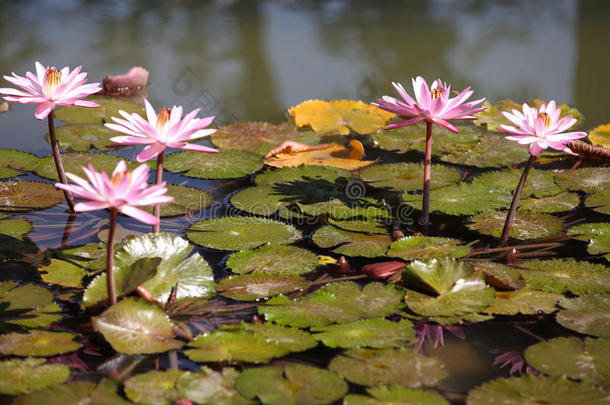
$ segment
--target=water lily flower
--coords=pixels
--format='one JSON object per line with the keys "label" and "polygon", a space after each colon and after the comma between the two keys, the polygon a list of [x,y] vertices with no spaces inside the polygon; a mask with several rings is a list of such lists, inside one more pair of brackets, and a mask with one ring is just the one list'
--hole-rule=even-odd
{"label": "water lily flower", "polygon": [[102,90],[100,83],[93,83],[85,84],[87,80],[87,73],[81,73],[82,66],[76,67],[72,72],[68,66],[58,71],[55,67],[44,67],[40,62],[35,62],[36,74],[28,71],[25,76],[19,76],[14,73],[10,76],[3,76],[6,80],[22,89],[0,88],[0,94],[5,94],[4,100],[11,102],[16,102],[24,104],[38,104],[35,114],[36,118],[41,120],[45,118],[52,112],[56,105],[73,105],[81,107],[100,107],[96,103],[81,99]]}
{"label": "water lily flower", "polygon": [[472,114],[482,111],[485,107],[476,107],[486,99],[465,102],[475,93],[468,87],[454,97],[450,98],[451,92],[450,86],[438,79],[434,81],[430,87],[422,77],[419,76],[412,82],[415,96],[415,100],[408,94],[400,83],[391,83],[404,101],[399,100],[390,96],[385,96],[371,104],[383,110],[395,113],[405,121],[385,126],[386,130],[407,126],[422,121],[426,121],[426,143],[424,165],[424,177],[422,203],[422,216],[421,221],[425,232],[429,223],[429,206],[431,162],[432,125],[437,124],[453,132],[458,133],[458,129],[447,120],[472,120],[477,118]]}
{"label": "water lily flower", "polygon": [[509,373],[510,375],[517,374],[521,375],[526,374],[530,374],[537,375],[540,373],[538,371],[526,364],[523,354],[523,352],[521,349],[502,351],[496,349],[491,351],[495,353],[501,353],[493,360],[493,365],[503,368],[509,366],[510,366]]}

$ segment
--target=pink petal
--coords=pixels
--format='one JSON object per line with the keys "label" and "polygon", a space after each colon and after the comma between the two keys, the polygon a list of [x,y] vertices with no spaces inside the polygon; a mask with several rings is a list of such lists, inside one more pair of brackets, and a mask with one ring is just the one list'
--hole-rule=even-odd
{"label": "pink petal", "polygon": [[152,144],[151,144],[144,148],[143,151],[138,154],[136,158],[137,162],[143,162],[147,161],[156,157],[165,150],[166,146],[157,142]]}
{"label": "pink petal", "polygon": [[121,207],[120,206],[119,211],[124,214],[147,224],[150,225],[155,225],[159,223],[159,219],[145,211],[129,205],[125,205]]}
{"label": "pink petal", "polygon": [[213,148],[207,147],[205,146],[187,142],[182,145],[183,146],[177,146],[181,149],[188,151],[193,151],[207,153],[218,153],[218,150]]}
{"label": "pink petal", "polygon": [[48,101],[38,104],[38,105],[36,109],[35,116],[37,119],[41,120],[47,117],[53,110],[55,106],[55,103]]}
{"label": "pink petal", "polygon": [[109,204],[107,202],[101,201],[90,201],[88,202],[80,202],[75,205],[75,211],[80,212],[92,211],[104,209],[109,208]]}

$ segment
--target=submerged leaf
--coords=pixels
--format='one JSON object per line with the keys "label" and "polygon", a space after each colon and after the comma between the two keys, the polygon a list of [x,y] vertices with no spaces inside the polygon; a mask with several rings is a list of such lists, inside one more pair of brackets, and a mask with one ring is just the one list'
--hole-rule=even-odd
{"label": "submerged leaf", "polygon": [[225,179],[242,177],[253,173],[259,170],[263,167],[263,160],[261,156],[257,154],[243,150],[234,150],[226,149],[221,150],[217,153],[204,153],[189,151],[175,153],[168,155],[165,159],[165,168],[169,171],[174,173],[185,172],[185,176],[208,179]]}
{"label": "submerged leaf", "polygon": [[549,260],[534,260],[525,262],[520,264],[522,277],[526,280],[526,285],[532,289],[556,293],[560,294],[569,291],[577,295],[586,294],[610,292],[610,268],[600,264],[596,264],[585,261],[579,261],[572,259],[553,259]]}
{"label": "submerged leaf", "polygon": [[52,185],[45,183],[30,181],[15,181],[9,180],[7,181],[0,181],[0,211],[26,211],[37,210],[51,207],[61,202],[64,198],[63,193]]}
{"label": "submerged leaf", "polygon": [[276,244],[267,244],[253,250],[242,250],[231,255],[227,260],[226,267],[235,273],[242,274],[253,272],[270,272],[274,273],[279,272],[286,274],[299,275],[313,271],[317,267],[318,261],[317,255],[311,251],[293,246],[288,246]]}
{"label": "submerged leaf", "polygon": [[82,345],[81,343],[74,341],[75,335],[71,333],[40,330],[30,330],[29,333],[11,333],[0,335],[0,353],[5,355],[28,356],[51,356],[71,352],[79,349]]}
{"label": "submerged leaf", "polygon": [[312,332],[320,332],[313,335],[315,339],[319,340],[325,345],[332,348],[354,348],[361,347],[384,348],[405,346],[413,343],[415,336],[415,331],[411,322],[405,319],[398,322],[394,322],[381,318],[374,318],[349,323],[310,328]]}
{"label": "submerged leaf", "polygon": [[[563,227],[562,221],[558,218],[554,216],[542,214],[535,214],[524,212],[518,212],[513,221],[509,236],[518,240],[534,239],[553,235],[561,231]],[[488,211],[469,218],[470,223],[467,225],[469,229],[498,238],[500,237],[506,220],[507,211]]]}
{"label": "submerged leaf", "polygon": [[4,394],[15,395],[39,390],[46,387],[63,383],[70,375],[69,367],[63,364],[45,364],[45,359],[30,358],[25,359],[15,359],[0,361],[0,394]]}
{"label": "submerged leaf", "polygon": [[[360,176],[364,181],[377,188],[382,188],[394,191],[414,191],[423,189],[423,176],[424,168],[423,164],[409,163],[399,162],[401,163],[378,164],[369,167],[360,171]],[[440,165],[431,165],[431,180],[430,188],[434,189],[446,186],[458,181],[461,177],[460,172],[455,169]]]}
{"label": "submerged leaf", "polygon": [[610,294],[592,294],[570,299],[564,298],[560,301],[560,305],[563,309],[559,311],[556,317],[557,322],[568,329],[574,330],[580,333],[596,336],[610,338]]}

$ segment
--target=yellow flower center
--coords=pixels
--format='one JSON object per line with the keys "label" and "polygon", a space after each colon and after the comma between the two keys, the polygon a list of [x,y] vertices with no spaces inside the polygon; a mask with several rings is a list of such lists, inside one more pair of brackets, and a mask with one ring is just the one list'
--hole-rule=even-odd
{"label": "yellow flower center", "polygon": [[537,118],[541,120],[542,120],[545,129],[549,129],[548,128],[551,124],[551,119],[550,115],[545,112],[542,112],[538,114]]}
{"label": "yellow flower center", "polygon": [[43,86],[43,94],[48,97],[52,97],[56,89],[61,83],[62,78],[62,74],[55,67],[51,67],[46,69],[45,76]]}
{"label": "yellow flower center", "polygon": [[130,181],[131,181],[131,172],[130,172],[126,170],[126,171],[119,172],[114,174],[111,180],[112,185],[115,186],[119,183],[120,180],[126,176],[127,176]]}
{"label": "yellow flower center", "polygon": [[164,128],[165,123],[169,120],[171,112],[171,109],[167,108],[163,108],[159,113],[157,117],[156,126],[157,131],[159,131]]}
{"label": "yellow flower center", "polygon": [[434,100],[442,96],[443,92],[443,89],[438,87],[432,90],[431,91],[431,96],[432,100]]}

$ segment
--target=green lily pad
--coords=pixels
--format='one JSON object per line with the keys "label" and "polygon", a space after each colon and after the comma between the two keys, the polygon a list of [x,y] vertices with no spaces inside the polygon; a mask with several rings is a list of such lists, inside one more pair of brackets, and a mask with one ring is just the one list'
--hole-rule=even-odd
{"label": "green lily pad", "polygon": [[[559,194],[564,189],[557,185],[554,180],[556,175],[554,171],[548,170],[545,171],[541,170],[531,169],[528,174],[527,180],[522,192],[522,199],[528,196],[543,197]],[[501,188],[512,193],[516,189],[523,171],[510,168],[501,170],[486,173],[474,179],[472,182],[478,184],[492,188]]]}
{"label": "green lily pad", "polygon": [[83,381],[76,381],[68,384],[54,385],[35,392],[17,397],[11,404],[14,405],[38,405],[42,403],[49,405],[76,405],[81,404],[102,405],[91,402],[89,397],[94,391],[96,386],[93,382]]}
{"label": "green lily pad", "polygon": [[[81,168],[88,167],[88,164],[92,164],[97,172],[105,172],[110,176],[120,161],[125,160],[129,169],[133,169],[138,166],[135,162],[131,162],[124,158],[115,155],[87,152],[69,152],[61,154],[62,161],[65,172],[72,173],[87,180],[87,177]],[[53,156],[47,156],[39,159],[38,165],[34,168],[34,172],[40,176],[57,181],[58,178]]]}
{"label": "green lily pad", "polygon": [[[106,151],[114,149],[107,146],[112,144],[111,138],[119,135],[118,133],[98,124],[71,124],[57,127],[56,128],[56,137],[61,148],[68,148],[72,151],[82,152],[86,152],[93,147],[101,151]],[[47,134],[46,138],[49,143],[49,137]]]}
{"label": "green lily pad", "polygon": [[560,294],[524,289],[516,291],[496,291],[496,298],[493,304],[483,312],[496,315],[518,315],[516,314],[533,315],[543,313],[549,314],[557,310],[556,305],[562,297]]}
{"label": "green lily pad", "polygon": [[264,155],[272,149],[285,141],[289,140],[310,145],[319,144],[322,138],[313,131],[299,131],[297,127],[289,123],[285,123],[277,125],[264,122],[243,122],[232,125],[221,127],[212,135],[211,139],[212,143],[218,147],[225,149],[230,149],[245,150],[259,154]]}
{"label": "green lily pad", "polygon": [[[562,230],[563,226],[562,221],[557,217],[550,215],[518,212],[515,217],[510,231],[509,236],[516,239],[523,240],[540,238],[556,234]],[[503,230],[506,219],[507,211],[488,211],[469,218],[468,228],[483,234],[499,238]]]}
{"label": "green lily pad", "polygon": [[604,254],[604,258],[610,262],[610,223],[591,223],[589,224],[582,224],[569,229],[567,233],[569,235],[573,235],[577,240],[588,241],[587,251],[593,255],[600,254]]}
{"label": "green lily pad", "polygon": [[5,211],[26,211],[37,210],[51,207],[57,204],[63,200],[64,196],[62,192],[50,184],[32,181],[16,181],[9,180],[5,181],[0,181],[0,210]]}
{"label": "green lily pad", "polygon": [[253,217],[237,216],[233,217],[224,217],[208,219],[193,224],[188,230],[187,237],[196,244],[209,248],[220,250],[231,250],[250,249],[268,243],[288,244],[302,238],[301,233],[294,227],[278,221]]}
{"label": "green lily pad", "polygon": [[59,119],[67,123],[74,124],[101,124],[105,122],[112,122],[111,117],[122,118],[117,111],[122,110],[130,114],[136,113],[145,118],[145,109],[143,105],[137,104],[120,97],[117,98],[113,97],[97,95],[87,96],[86,100],[91,101],[100,105],[100,107],[92,108],[69,106],[60,106],[55,109],[55,116]]}
{"label": "green lily pad", "polygon": [[18,176],[24,174],[22,171],[32,171],[36,165],[39,158],[32,154],[17,150],[0,148],[0,179],[4,179]]}
{"label": "green lily pad", "polygon": [[556,293],[560,294],[569,291],[576,295],[586,294],[610,292],[610,268],[600,264],[596,264],[584,261],[579,261],[572,259],[553,259],[549,260],[534,260],[525,262],[520,264],[522,276],[526,281],[527,287],[537,290]]}
{"label": "green lily pad", "polygon": [[105,243],[97,242],[99,243],[91,243],[80,246],[72,247],[64,247],[53,251],[54,255],[59,259],[68,261],[74,264],[80,265],[85,268],[93,271],[100,270],[104,270],[106,267],[106,247]]}
{"label": "green lily pad", "polygon": [[27,220],[23,218],[11,218],[0,220],[0,234],[7,235],[16,238],[20,238],[24,235],[28,233],[32,230],[32,224]]}
{"label": "green lily pad", "polygon": [[165,312],[157,306],[139,298],[125,298],[106,310],[99,316],[92,318],[93,327],[96,331],[100,332],[116,351],[129,354],[152,353],[158,353],[182,347],[182,342],[173,339],[174,327]]}
{"label": "green lily pad", "polygon": [[345,224],[348,228],[355,229],[362,229],[358,232],[346,230],[341,227],[343,223],[339,222],[332,222],[339,226],[327,225],[316,230],[312,236],[312,241],[318,246],[324,248],[331,248],[337,246],[333,251],[338,254],[349,256],[374,257],[386,256],[385,255],[392,242],[392,238],[388,231],[379,226],[379,224],[373,221],[355,221]]}
{"label": "green lily pad", "polygon": [[251,399],[259,399],[262,404],[269,405],[302,404],[331,404],[343,397],[348,389],[347,383],[338,375],[330,371],[300,364],[288,364],[284,366],[252,368],[242,372],[236,382],[236,389],[245,397]]}
{"label": "green lily pad", "polygon": [[[173,201],[169,203],[161,205],[161,211],[160,213],[162,217],[185,215],[189,215],[192,213],[208,207],[212,204],[214,197],[209,193],[197,188],[180,185],[166,184],[167,192],[166,194],[175,197]],[[152,207],[141,207],[142,209],[151,213],[153,211]]]}
{"label": "green lily pad", "polygon": [[12,355],[28,357],[29,356],[51,356],[71,352],[79,349],[83,345],[73,339],[77,336],[67,332],[61,332],[49,331],[34,329],[25,334],[16,332],[0,335],[0,353],[7,355]]}
{"label": "green lily pad", "polygon": [[570,170],[557,174],[555,178],[556,183],[565,188],[575,191],[583,191],[588,193],[592,193],[607,190],[610,186],[610,167],[590,167]]}
{"label": "green lily pad", "polygon": [[300,352],[316,346],[318,342],[307,333],[296,328],[286,327],[269,323],[259,324],[242,323],[232,326],[224,326],[211,332],[196,337],[188,345],[191,349],[184,351],[185,355],[194,361],[200,362],[229,361],[241,361],[259,363],[265,363],[275,357],[280,357],[292,352]]}
{"label": "green lily pad", "polygon": [[195,403],[200,404],[235,405],[242,405],[252,404],[253,402],[241,396],[235,387],[235,383],[240,374],[238,371],[230,367],[223,368],[220,373],[204,366],[196,372],[186,372],[179,377],[176,383],[176,388],[180,397],[185,398]]}
{"label": "green lily pad", "polygon": [[[474,183],[460,183],[458,184],[445,187],[433,191],[430,195],[430,212],[436,211],[451,215],[472,215],[481,212],[506,207],[510,204],[512,198],[510,193],[504,189],[496,188],[492,188]],[[418,195],[403,193],[402,200],[409,205],[415,208],[421,209],[422,203],[422,195]]]}
{"label": "green lily pad", "polygon": [[406,267],[402,274],[404,284],[412,288],[422,289],[437,294],[444,294],[450,292],[457,282],[466,278],[472,275],[473,271],[469,264],[449,258],[441,258],[422,261],[416,260]]}
{"label": "green lily pad", "polygon": [[[412,191],[421,190],[423,186],[423,176],[424,168],[423,164],[409,163],[401,163],[378,164],[365,168],[360,173],[361,179],[373,186],[377,188],[383,188],[395,191]],[[440,165],[431,165],[431,189],[442,187],[458,181],[461,177],[460,172],[455,169]]]}
{"label": "green lily pad", "polygon": [[557,322],[568,329],[574,330],[580,333],[595,336],[610,338],[610,294],[592,294],[570,299],[564,298],[560,301],[560,305],[563,309],[558,312],[556,318]]}
{"label": "green lily pad", "polygon": [[585,206],[592,208],[596,211],[605,214],[610,215],[610,188],[609,190],[605,190],[594,193],[587,197],[585,201]]}
{"label": "green lily pad", "polygon": [[467,398],[467,405],[486,405],[493,403],[511,405],[534,404],[570,405],[576,404],[585,405],[598,405],[610,403],[610,397],[602,390],[586,382],[575,382],[559,377],[535,376],[531,373],[520,377],[500,378],[484,384],[470,391]]}
{"label": "green lily pad", "polygon": [[52,258],[49,265],[42,265],[37,268],[41,271],[41,277],[47,284],[55,284],[67,287],[74,287],[78,288],[82,287],[82,279],[89,273],[81,267],[66,261]]}
{"label": "green lily pad", "polygon": [[46,387],[62,383],[69,378],[70,374],[69,367],[63,364],[46,364],[45,359],[29,358],[25,359],[15,359],[0,361],[0,394],[16,395],[36,391]]}
{"label": "green lily pad", "polygon": [[122,397],[118,392],[122,392],[119,381],[103,378],[98,384],[94,391],[91,393],[89,405],[103,405],[107,404],[120,405],[128,405],[131,403]]}
{"label": "green lily pad", "polygon": [[309,285],[308,281],[299,276],[280,273],[255,272],[250,274],[234,276],[226,278],[218,282],[216,286],[216,291],[222,296],[236,300],[247,301],[254,301],[265,298],[268,298],[278,294],[283,294],[304,289]]}
{"label": "green lily pad", "polygon": [[253,173],[261,169],[264,165],[262,157],[257,154],[243,150],[236,150],[226,149],[221,150],[217,153],[203,153],[190,151],[180,152],[168,155],[165,159],[165,168],[169,171],[174,173],[185,172],[184,175],[197,178],[214,179],[225,179],[242,177]]}
{"label": "green lily pad", "polygon": [[387,385],[396,385],[413,388],[420,388],[426,386],[434,386],[447,375],[443,364],[436,358],[424,356],[411,349],[351,349],[332,359],[329,365],[329,369],[337,373],[353,383],[366,386]]}
{"label": "green lily pad", "polygon": [[53,294],[42,286],[31,284],[27,284],[22,286],[18,286],[18,282],[12,281],[0,282],[0,304],[3,308],[0,318],[1,322],[24,326],[30,328],[43,327],[48,325],[61,319],[63,315],[59,314],[62,310],[54,300]]}
{"label": "green lily pad", "polygon": [[370,283],[363,288],[354,282],[338,282],[327,285],[312,293],[293,301],[284,296],[279,296],[271,299],[264,305],[258,307],[259,313],[264,314],[267,320],[275,322],[279,324],[300,327],[307,327],[324,326],[333,323],[346,323],[363,319],[387,316],[397,312],[401,307],[403,293],[396,287],[392,285],[386,285],[376,282]]}
{"label": "green lily pad", "polygon": [[318,260],[317,255],[310,251],[292,246],[286,246],[275,244],[267,244],[253,250],[244,250],[234,253],[227,259],[226,266],[233,272],[239,274],[244,274],[254,272],[266,272],[299,275],[313,271],[318,266]]}
{"label": "green lily pad", "polygon": [[579,379],[606,386],[610,385],[610,340],[602,338],[598,339],[587,338],[583,341],[575,337],[559,337],[528,347],[525,352],[525,358],[527,363],[543,373],[553,376],[565,375],[571,379]]}
{"label": "green lily pad", "polygon": [[415,334],[412,323],[405,319],[398,322],[394,322],[381,318],[374,318],[344,324],[332,325],[311,328],[311,332],[320,332],[313,335],[315,339],[319,340],[325,345],[332,348],[354,348],[361,347],[384,348],[405,346],[414,342]]}
{"label": "green lily pad", "polygon": [[174,369],[170,369],[163,371],[150,371],[145,373],[134,375],[125,381],[125,393],[130,400],[139,404],[152,405],[171,405],[179,398],[178,393],[175,387],[177,381],[185,372]]}
{"label": "green lily pad", "polygon": [[344,405],[386,405],[390,404],[419,405],[450,405],[443,397],[430,392],[398,386],[379,386],[375,387],[367,388],[367,393],[371,396],[349,394],[344,399]]}
{"label": "green lily pad", "polygon": [[580,204],[580,196],[576,193],[568,192],[564,192],[556,195],[540,198],[529,198],[520,200],[519,205],[519,212],[538,213],[554,213],[572,210]]}
{"label": "green lily pad", "polygon": [[483,135],[476,144],[465,150],[457,151],[441,156],[442,161],[455,164],[471,166],[482,168],[497,167],[502,167],[525,161],[529,158],[530,154],[528,148],[515,142],[505,139],[505,137],[496,135]]}
{"label": "green lily pad", "polygon": [[443,257],[453,257],[455,258],[464,256],[472,251],[469,246],[460,245],[462,242],[456,239],[435,237],[414,236],[405,237],[392,243],[387,255],[391,257],[399,257],[406,260],[423,259],[429,259]]}
{"label": "green lily pad", "polygon": [[522,288],[525,286],[525,282],[522,278],[521,274],[518,269],[494,262],[482,262],[473,263],[473,268],[477,271],[482,272],[485,276],[486,282],[498,290],[517,290]]}
{"label": "green lily pad", "polygon": [[300,218],[306,217],[300,210],[298,205],[288,201],[284,201],[285,197],[275,194],[272,186],[256,186],[243,189],[232,195],[230,201],[233,206],[240,210],[254,215],[263,216],[272,216],[277,213],[280,217],[285,219]]}

